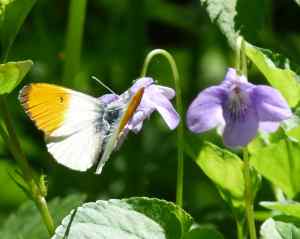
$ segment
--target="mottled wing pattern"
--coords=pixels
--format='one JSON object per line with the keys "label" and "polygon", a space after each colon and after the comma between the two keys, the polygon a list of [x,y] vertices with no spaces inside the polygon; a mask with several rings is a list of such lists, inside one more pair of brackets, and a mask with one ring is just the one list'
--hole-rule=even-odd
{"label": "mottled wing pattern", "polygon": [[140,103],[144,92],[144,88],[139,89],[133,96],[126,94],[121,98],[119,102],[115,102],[107,106],[107,112],[116,110],[116,105],[120,105],[121,111],[118,116],[111,125],[109,133],[107,137],[101,158],[97,166],[96,174],[100,174],[104,165],[117,145],[121,135],[125,127],[128,122],[132,117]]}

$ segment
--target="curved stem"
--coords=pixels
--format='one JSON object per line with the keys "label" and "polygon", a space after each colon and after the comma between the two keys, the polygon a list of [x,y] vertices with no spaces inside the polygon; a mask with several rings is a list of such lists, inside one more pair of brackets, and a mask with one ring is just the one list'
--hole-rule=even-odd
{"label": "curved stem", "polygon": [[177,177],[176,198],[176,202],[181,208],[183,203],[183,184],[184,170],[183,147],[183,135],[184,131],[182,119],[183,113],[182,100],[180,83],[178,70],[174,59],[172,55],[168,51],[161,49],[155,49],[150,52],[147,56],[144,63],[141,75],[143,77],[145,77],[150,63],[154,56],[161,55],[165,57],[169,63],[171,68],[174,80],[175,87],[176,93],[176,105],[177,111],[181,117],[181,121],[177,129],[177,137],[178,157]]}
{"label": "curved stem", "polygon": [[7,129],[7,133],[2,124],[0,128],[0,133],[6,143],[9,147],[12,154],[19,165],[22,171],[24,179],[26,182],[30,191],[29,192],[34,202],[39,210],[45,224],[50,235],[53,235],[55,230],[54,224],[44,196],[35,180],[34,179],[32,170],[29,165],[25,155],[22,150],[13,125],[10,114],[8,110],[6,101],[5,96],[0,96],[0,106],[1,114],[3,117],[5,125]]}
{"label": "curved stem", "polygon": [[245,204],[247,217],[248,227],[250,235],[250,239],[256,239],[256,233],[255,222],[253,204],[253,198],[252,185],[250,168],[248,151],[247,148],[243,148],[244,168],[245,188]]}

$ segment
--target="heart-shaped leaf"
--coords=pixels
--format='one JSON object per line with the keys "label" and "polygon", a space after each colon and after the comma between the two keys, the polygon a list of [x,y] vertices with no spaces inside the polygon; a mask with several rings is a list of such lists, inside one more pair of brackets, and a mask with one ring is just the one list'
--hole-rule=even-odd
{"label": "heart-shaped leaf", "polygon": [[202,147],[196,162],[208,177],[217,185],[220,190],[222,197],[227,201],[229,200],[233,207],[239,208],[244,206],[244,190],[243,161],[236,155],[226,150],[220,148],[210,143],[205,143]]}
{"label": "heart-shaped leaf", "polygon": [[84,204],[80,207],[70,213],[63,221],[61,225],[56,230],[55,234],[51,239],[60,239],[64,238],[80,239],[84,238],[95,239],[100,239],[104,238],[117,239],[123,238],[130,239],[140,239],[144,238],[159,239],[180,239],[189,229],[192,223],[192,218],[185,212],[174,204],[163,200],[140,197],[132,198],[120,200],[99,201]]}
{"label": "heart-shaped leaf", "polygon": [[300,190],[300,144],[287,138],[280,140],[277,142],[258,149],[251,155],[250,162],[260,174],[269,180],[275,185],[283,190],[286,195],[290,198],[293,198]]}

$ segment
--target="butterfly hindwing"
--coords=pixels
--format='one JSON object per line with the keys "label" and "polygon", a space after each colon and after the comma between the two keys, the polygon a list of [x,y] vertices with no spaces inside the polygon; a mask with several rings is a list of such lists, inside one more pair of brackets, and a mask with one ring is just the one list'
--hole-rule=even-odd
{"label": "butterfly hindwing", "polygon": [[[122,112],[119,116],[117,120],[112,125],[110,129],[110,133],[109,136],[106,141],[101,158],[97,166],[96,173],[96,174],[100,174],[102,171],[102,169],[106,162],[109,158],[111,154],[118,144],[120,140],[125,127],[129,121],[132,117],[140,103],[143,96],[144,90],[144,88],[142,88],[136,92],[133,96],[127,95],[125,95],[125,97],[120,99],[120,101],[116,103],[122,106]],[[114,107],[114,105],[110,105],[109,104],[108,109]]]}

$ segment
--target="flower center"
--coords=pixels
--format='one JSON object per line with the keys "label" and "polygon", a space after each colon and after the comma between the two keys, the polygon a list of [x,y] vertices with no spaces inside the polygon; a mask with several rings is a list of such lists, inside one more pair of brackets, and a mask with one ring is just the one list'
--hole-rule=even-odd
{"label": "flower center", "polygon": [[245,117],[245,113],[248,107],[249,103],[249,99],[247,93],[241,90],[242,89],[238,86],[234,86],[234,87],[230,93],[229,94],[228,103],[227,105],[229,113],[231,119],[235,121],[238,120],[243,120]]}

